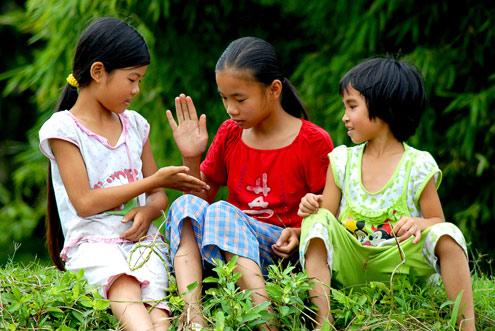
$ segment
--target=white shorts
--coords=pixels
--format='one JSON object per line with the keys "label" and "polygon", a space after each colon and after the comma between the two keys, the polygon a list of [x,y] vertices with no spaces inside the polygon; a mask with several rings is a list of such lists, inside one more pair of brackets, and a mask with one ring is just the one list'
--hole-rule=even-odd
{"label": "white shorts", "polygon": [[65,266],[67,270],[74,272],[84,269],[84,275],[90,285],[97,286],[101,295],[105,298],[108,298],[108,291],[116,279],[122,275],[128,275],[133,277],[141,284],[142,297],[143,303],[162,309],[169,310],[168,306],[165,301],[166,292],[168,284],[168,277],[165,259],[165,244],[160,240],[154,243],[150,247],[149,241],[145,242],[131,243],[82,243],[70,250],[68,254]]}

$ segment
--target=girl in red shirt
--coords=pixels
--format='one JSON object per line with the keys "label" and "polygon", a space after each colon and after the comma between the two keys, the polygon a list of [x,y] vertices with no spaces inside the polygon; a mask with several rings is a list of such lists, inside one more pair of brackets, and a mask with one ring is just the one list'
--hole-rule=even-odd
{"label": "girl in red shirt", "polygon": [[[301,220],[297,213],[300,200],[307,192],[321,192],[325,183],[325,173],[328,166],[328,153],[334,148],[331,138],[323,129],[308,121],[306,112],[291,83],[283,75],[273,46],[263,40],[251,36],[234,40],[226,49],[217,62],[215,73],[219,93],[229,117],[219,128],[203,162],[201,158],[208,141],[205,114],[198,118],[192,99],[182,94],[175,99],[177,122],[169,110],[167,117],[185,165],[189,167],[191,174],[205,181],[210,187],[210,191],[179,197],[170,208],[167,224],[167,235],[170,241],[171,258],[174,266],[179,293],[185,293],[184,298],[192,323],[198,327],[205,325],[199,304],[201,292],[199,287],[190,291],[186,287],[193,282],[202,283],[202,261],[211,263],[213,259],[228,259],[238,255],[237,270],[241,275],[238,285],[243,289],[251,289],[253,304],[260,304],[268,299],[262,275],[275,256],[286,258],[297,252],[299,240]],[[213,202],[220,186],[228,186],[228,201]]]}

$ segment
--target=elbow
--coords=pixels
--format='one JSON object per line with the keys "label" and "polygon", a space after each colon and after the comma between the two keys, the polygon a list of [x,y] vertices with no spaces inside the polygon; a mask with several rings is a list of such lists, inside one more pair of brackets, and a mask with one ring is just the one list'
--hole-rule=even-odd
{"label": "elbow", "polygon": [[86,208],[79,208],[75,207],[76,212],[79,217],[84,218],[94,215],[91,211]]}
{"label": "elbow", "polygon": [[97,214],[97,212],[94,207],[94,204],[89,201],[87,201],[81,200],[83,201],[73,202],[73,206],[78,216],[84,218]]}
{"label": "elbow", "polygon": [[84,218],[88,217],[93,215],[94,214],[84,210],[80,210],[76,209],[76,212],[79,217]]}

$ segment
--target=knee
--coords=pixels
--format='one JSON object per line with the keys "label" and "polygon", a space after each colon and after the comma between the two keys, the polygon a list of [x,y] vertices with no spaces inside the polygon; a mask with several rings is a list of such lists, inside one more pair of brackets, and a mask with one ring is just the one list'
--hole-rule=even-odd
{"label": "knee", "polygon": [[196,205],[207,204],[207,202],[200,198],[194,195],[190,194],[185,194],[181,196],[174,200],[170,207],[170,210],[183,210],[185,206]]}
{"label": "knee", "polygon": [[235,207],[229,203],[223,200],[218,200],[220,201],[215,202],[210,205],[209,210],[222,210],[229,209]]}
{"label": "knee", "polygon": [[[218,215],[225,215],[236,214],[236,212],[240,210],[238,208],[225,201],[221,200],[211,204],[208,208],[206,212],[206,216],[207,220],[210,217],[214,217]],[[226,216],[225,221],[227,221],[231,218],[227,217]]]}
{"label": "knee", "polygon": [[309,241],[306,252],[305,253],[306,261],[312,263],[310,262],[314,260],[317,261],[321,261],[322,259],[326,261],[327,255],[327,250],[324,241],[320,238],[314,238]]}
{"label": "knee", "polygon": [[126,274],[122,274],[115,279],[109,288],[107,294],[108,298],[111,299],[116,297],[120,297],[120,298],[124,297],[131,298],[140,297],[141,287],[139,281],[134,277]]}
{"label": "knee", "polygon": [[320,238],[314,238],[310,240],[308,244],[308,251],[311,250],[321,250],[326,251],[325,245],[323,240]]}
{"label": "knee", "polygon": [[171,205],[169,209],[167,220],[167,226],[175,226],[179,224],[187,215],[194,217],[201,218],[204,211],[208,207],[208,203],[204,200],[196,196],[188,194],[186,194],[177,198]]}
{"label": "knee", "polygon": [[464,256],[464,253],[459,245],[451,236],[447,235],[444,235],[439,238],[435,247],[435,255],[440,258],[447,256],[450,254],[455,254],[462,253]]}

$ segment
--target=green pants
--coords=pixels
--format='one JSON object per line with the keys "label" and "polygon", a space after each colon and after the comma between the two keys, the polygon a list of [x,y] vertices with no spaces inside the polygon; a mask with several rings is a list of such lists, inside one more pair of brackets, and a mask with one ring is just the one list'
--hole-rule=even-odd
{"label": "green pants", "polygon": [[328,210],[321,208],[318,212],[304,219],[301,228],[300,252],[301,266],[305,267],[305,254],[311,239],[320,238],[325,244],[327,250],[328,264],[332,273],[332,280],[345,287],[350,286],[363,285],[371,281],[379,281],[384,282],[389,281],[392,273],[399,275],[414,275],[419,278],[427,278],[439,270],[437,260],[434,251],[438,239],[443,235],[449,235],[462,247],[467,256],[466,246],[461,232],[454,224],[445,222],[437,224],[423,231],[420,241],[416,245],[412,243],[414,237],[409,238],[400,244],[404,258],[404,262],[396,244],[378,247],[370,246],[363,246]]}

